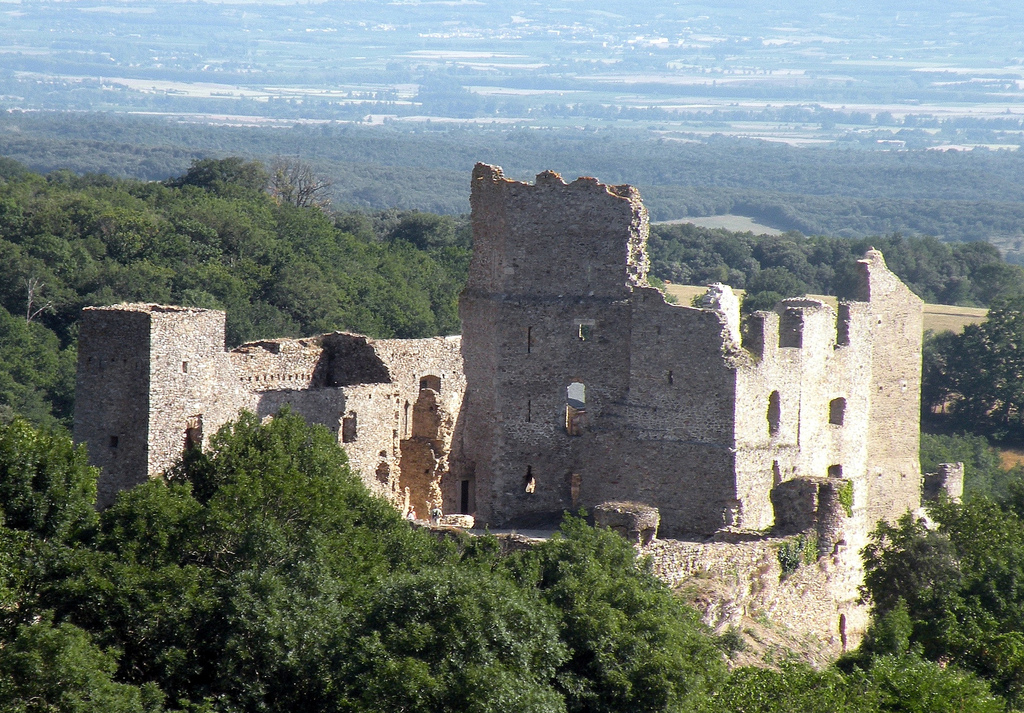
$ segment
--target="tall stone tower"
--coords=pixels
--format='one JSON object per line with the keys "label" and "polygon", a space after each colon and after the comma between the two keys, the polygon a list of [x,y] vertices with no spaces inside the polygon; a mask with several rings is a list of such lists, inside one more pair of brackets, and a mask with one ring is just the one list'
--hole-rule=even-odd
{"label": "tall stone tower", "polygon": [[84,309],[78,351],[74,429],[74,441],[88,443],[91,463],[102,469],[97,503],[102,507],[111,503],[118,492],[144,481],[150,475],[162,473],[189,443],[201,444],[204,438],[204,410],[219,409],[217,369],[224,358],[224,311],[140,304]]}

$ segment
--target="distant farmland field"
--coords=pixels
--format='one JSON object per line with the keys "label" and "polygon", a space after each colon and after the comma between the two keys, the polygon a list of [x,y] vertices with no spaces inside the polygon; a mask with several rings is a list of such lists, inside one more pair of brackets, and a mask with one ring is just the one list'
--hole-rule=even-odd
{"label": "distant farmland field", "polygon": [[[924,310],[924,329],[937,332],[948,331],[959,332],[968,324],[979,323],[985,320],[988,310],[984,308],[978,308],[942,305],[926,304]],[[689,305],[694,297],[704,292],[707,287],[688,285],[667,284],[666,288],[669,294],[675,296],[681,305]],[[811,295],[833,306],[837,306],[837,298],[831,296]],[[736,290],[737,294],[742,298],[744,290]]]}
{"label": "distant farmland field", "polygon": [[766,234],[771,235],[782,235],[783,231],[761,224],[746,216],[730,214],[696,217],[689,217],[672,220],[655,222],[664,225],[691,223],[699,227],[715,229],[720,228],[734,232],[750,232],[756,235]]}

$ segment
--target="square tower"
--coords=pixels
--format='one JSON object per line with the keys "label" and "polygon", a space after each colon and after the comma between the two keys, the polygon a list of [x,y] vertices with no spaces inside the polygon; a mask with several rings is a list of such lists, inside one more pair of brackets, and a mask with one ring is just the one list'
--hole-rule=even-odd
{"label": "square tower", "polygon": [[76,442],[88,444],[90,463],[102,469],[97,502],[101,508],[112,503],[118,492],[161,473],[175,461],[186,447],[203,443],[204,410],[218,390],[217,359],[224,360],[224,311],[142,304],[129,304],[84,309],[79,340],[73,437]]}

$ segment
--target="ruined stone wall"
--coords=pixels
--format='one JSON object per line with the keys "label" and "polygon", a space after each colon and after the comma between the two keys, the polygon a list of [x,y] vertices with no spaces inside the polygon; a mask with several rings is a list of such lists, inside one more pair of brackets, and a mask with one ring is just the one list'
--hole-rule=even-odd
{"label": "ruined stone wall", "polygon": [[[782,301],[775,312],[755,314],[748,322],[748,341],[758,346],[750,353],[753,358],[739,369],[736,406],[737,424],[737,472],[739,498],[743,505],[743,526],[753,529],[771,528],[775,518],[771,503],[771,489],[797,476],[850,478],[862,498],[866,496],[867,429],[870,417],[869,387],[872,344],[867,305],[849,304],[843,306],[845,320],[841,336],[835,310],[820,301],[802,299]],[[772,400],[776,398],[777,410],[772,414]]]}
{"label": "ruined stone wall", "polygon": [[401,441],[412,436],[411,407],[425,388],[438,396],[438,412],[444,425],[435,436],[435,450],[440,454],[434,480],[447,470],[447,456],[464,387],[459,337],[412,340],[370,340],[364,336],[336,333],[305,339],[274,339],[245,344],[227,353],[224,349],[224,312],[142,304],[88,309],[83,314],[76,409],[75,440],[88,444],[91,462],[102,469],[100,505],[111,503],[117,491],[163,473],[190,446],[207,445],[210,436],[244,409],[270,417],[286,405],[312,423],[321,424],[336,433],[354,469],[373,491],[403,506],[404,495],[400,481]]}
{"label": "ruined stone wall", "polygon": [[859,603],[859,588],[862,578],[858,551],[842,546],[834,553],[818,558],[788,574],[783,573],[779,559],[779,549],[795,538],[766,538],[760,540],[736,543],[718,542],[685,542],[673,540],[656,540],[640,551],[651,558],[655,574],[671,586],[684,586],[712,578],[726,588],[705,611],[705,622],[721,631],[730,626],[743,627],[743,618],[767,619],[770,624],[806,634],[816,634],[836,655],[859,645],[869,621],[868,607]]}
{"label": "ruined stone wall", "polygon": [[467,287],[460,304],[467,383],[473,385],[463,405],[464,431],[459,455],[462,477],[474,480],[477,518],[486,523],[527,525],[559,518],[563,510],[611,499],[625,499],[636,480],[622,468],[628,411],[631,293],[646,275],[646,257],[642,250],[648,218],[634,189],[606,187],[589,178],[566,184],[553,173],[540,174],[534,186],[505,180],[498,169],[477,165],[473,181],[474,254]]}
{"label": "ruined stone wall", "polygon": [[630,372],[627,435],[619,466],[622,477],[627,479],[629,498],[659,507],[663,537],[710,533],[724,526],[735,525],[737,496],[735,476],[734,411],[736,380],[734,367],[725,354],[732,348],[728,319],[717,311],[667,305],[658,291],[648,287],[635,292],[630,340]]}
{"label": "ruined stone wall", "polygon": [[236,392],[221,388],[221,383],[229,362],[224,350],[224,312],[220,311],[150,305],[148,309],[151,316],[151,342],[148,476],[160,475],[175,462],[186,447],[189,438],[195,439],[193,445],[203,445],[218,428],[237,413],[238,408]]}
{"label": "ruined stone wall", "polygon": [[836,478],[851,483],[858,530],[881,517],[892,518],[916,506],[919,495],[917,459],[921,302],[885,267],[880,255],[871,251],[863,262],[862,295],[835,310],[817,299],[784,300],[774,312],[753,315],[741,343],[738,301],[726,285],[714,285],[699,309],[666,305],[660,293],[646,285],[646,214],[635,191],[582,178],[569,184],[547,171],[533,185],[506,180],[498,168],[477,165],[472,188],[474,252],[468,284],[460,302],[467,387],[455,465],[461,479],[474,481],[476,513],[482,523],[522,526],[555,521],[563,510],[624,499],[659,507],[665,535],[711,534],[724,527],[764,531],[775,523],[772,489],[796,477]]}

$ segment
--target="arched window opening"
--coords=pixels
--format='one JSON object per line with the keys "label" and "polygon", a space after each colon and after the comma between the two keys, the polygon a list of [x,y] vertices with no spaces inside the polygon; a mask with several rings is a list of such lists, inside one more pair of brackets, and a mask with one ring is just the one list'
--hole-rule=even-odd
{"label": "arched window opening", "polygon": [[347,443],[354,442],[358,436],[357,415],[354,411],[350,411],[342,418],[342,442]]}
{"label": "arched window opening", "polygon": [[830,401],[829,408],[829,423],[835,425],[844,425],[846,406],[846,399],[840,397]]}
{"label": "arched window opening", "polygon": [[433,375],[427,375],[420,378],[419,389],[421,391],[428,389],[435,391],[436,393],[440,393],[441,389],[441,381],[440,377]]}
{"label": "arched window opening", "polygon": [[203,440],[203,418],[201,414],[190,417],[187,421],[185,430],[184,449],[187,451],[193,448],[201,448]]}
{"label": "arched window opening", "polygon": [[532,472],[532,466],[528,466],[524,479],[524,491],[528,494],[533,494],[536,489],[536,480]]}
{"label": "arched window opening", "polygon": [[576,436],[582,435],[586,424],[586,404],[585,385],[580,382],[572,382],[567,388],[565,421],[567,435]]}
{"label": "arched window opening", "polygon": [[767,417],[770,435],[774,436],[779,433],[781,422],[781,416],[780,395],[778,391],[772,391],[769,398],[767,413]]}

